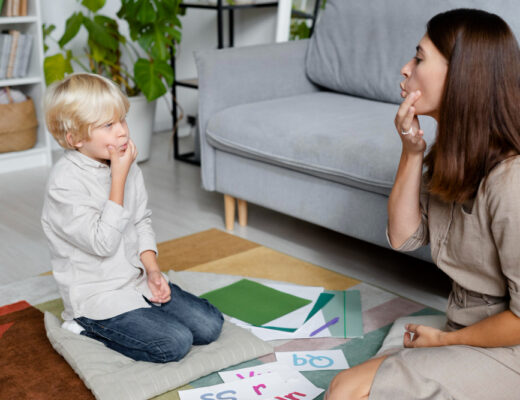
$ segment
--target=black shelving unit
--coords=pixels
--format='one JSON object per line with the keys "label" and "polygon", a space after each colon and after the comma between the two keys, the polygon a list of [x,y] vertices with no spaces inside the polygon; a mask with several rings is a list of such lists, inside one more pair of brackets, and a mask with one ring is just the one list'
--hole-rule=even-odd
{"label": "black shelving unit", "polygon": [[[224,42],[224,27],[223,16],[226,11],[228,14],[228,47],[234,47],[234,10],[277,7],[278,1],[258,3],[234,4],[227,4],[226,0],[216,0],[216,4],[207,4],[184,2],[179,5],[186,9],[190,8],[217,11],[217,48],[221,49],[225,47]],[[178,117],[176,104],[177,90],[177,86],[195,89],[198,89],[198,78],[177,80],[175,70],[175,57],[172,51],[171,56],[171,63],[175,78],[171,88],[173,109],[172,115],[174,130],[177,125]],[[173,139],[173,152],[174,159],[182,161],[196,165],[200,165],[200,161],[195,158],[195,152],[191,152],[180,154],[177,132],[174,132]],[[300,18],[307,18],[313,20],[311,28],[311,36],[321,2],[321,0],[317,0],[315,6],[313,14],[310,14],[299,11],[293,11],[293,17]]]}

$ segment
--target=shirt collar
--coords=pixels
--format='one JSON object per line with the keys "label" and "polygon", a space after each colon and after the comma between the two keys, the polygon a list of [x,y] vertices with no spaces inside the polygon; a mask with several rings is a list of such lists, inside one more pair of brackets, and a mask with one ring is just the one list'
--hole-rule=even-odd
{"label": "shirt collar", "polygon": [[87,156],[77,150],[65,150],[64,156],[75,164],[84,169],[96,169],[101,170],[105,169],[110,170],[109,165],[102,163]]}

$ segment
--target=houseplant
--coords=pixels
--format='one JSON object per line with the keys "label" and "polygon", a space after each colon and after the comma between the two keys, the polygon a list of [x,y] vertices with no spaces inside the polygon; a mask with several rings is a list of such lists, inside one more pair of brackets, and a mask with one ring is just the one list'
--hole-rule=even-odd
{"label": "houseplant", "polygon": [[[310,38],[311,34],[311,29],[310,25],[315,24],[317,21],[311,22],[309,19],[303,20],[299,18],[295,18],[291,18],[290,29],[289,40],[298,40]],[[306,9],[299,9],[302,7],[297,7],[293,2],[293,11],[299,12],[304,14],[308,13]],[[326,0],[314,0],[320,3],[314,5],[324,9],[326,4]],[[306,6],[306,0],[305,3]]]}
{"label": "houseplant", "polygon": [[[50,39],[56,42],[58,49],[56,53],[45,57],[44,62],[45,79],[47,84],[63,78],[77,69],[102,75],[116,82],[130,99],[132,106],[132,113],[128,116],[139,122],[143,121],[142,117],[135,116],[138,103],[147,109],[149,130],[144,134],[148,137],[141,141],[139,161],[147,158],[155,108],[154,100],[165,94],[172,83],[174,78],[173,70],[169,62],[171,55],[175,50],[175,46],[181,39],[179,13],[179,4],[182,0],[121,0],[121,6],[117,14],[120,19],[128,23],[131,41],[127,39],[120,31],[118,20],[101,13],[102,8],[106,5],[106,0],[77,0],[80,6],[78,11],[73,13],[66,21],[64,32],[58,40],[53,37],[55,25],[43,25],[45,52],[49,50],[46,41]],[[130,126],[135,141],[138,134],[142,134],[143,127],[134,129]],[[139,101],[133,98],[141,94],[146,98]],[[86,31],[87,37],[82,39],[82,31]]]}

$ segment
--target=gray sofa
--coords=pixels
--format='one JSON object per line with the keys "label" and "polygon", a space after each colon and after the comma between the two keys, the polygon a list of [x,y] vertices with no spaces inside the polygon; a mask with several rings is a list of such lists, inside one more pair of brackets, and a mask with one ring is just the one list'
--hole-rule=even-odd
{"label": "gray sofa", "polygon": [[[328,0],[310,40],[196,53],[199,82],[199,123],[202,183],[205,189],[226,194],[226,224],[229,230],[234,226],[234,201],[239,198],[239,221],[246,224],[246,202],[251,202],[381,246],[388,247],[385,235],[387,219],[387,200],[392,186],[400,155],[401,143],[393,125],[400,98],[400,69],[415,53],[415,47],[425,32],[426,21],[438,12],[459,7],[481,8],[501,15],[518,35],[520,24],[520,3],[516,0],[363,0]],[[421,120],[428,144],[434,139],[435,122],[428,117]],[[411,254],[431,261],[428,249],[422,249]]]}

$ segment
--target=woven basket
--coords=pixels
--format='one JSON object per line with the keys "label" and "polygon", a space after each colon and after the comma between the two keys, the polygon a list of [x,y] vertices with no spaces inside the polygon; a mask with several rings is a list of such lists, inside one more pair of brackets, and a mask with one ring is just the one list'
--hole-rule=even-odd
{"label": "woven basket", "polygon": [[10,103],[8,104],[0,104],[0,153],[25,150],[32,148],[36,144],[37,134],[38,122],[34,105],[33,100],[30,98],[22,102],[15,103],[12,98],[8,87],[6,88]]}

